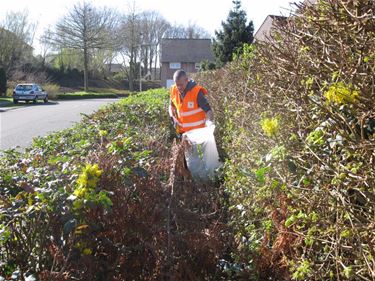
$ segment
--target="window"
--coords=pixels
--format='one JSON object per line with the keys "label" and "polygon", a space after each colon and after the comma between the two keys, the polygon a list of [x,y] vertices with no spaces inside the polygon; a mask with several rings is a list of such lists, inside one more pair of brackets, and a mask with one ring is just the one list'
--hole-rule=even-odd
{"label": "window", "polygon": [[16,88],[16,90],[23,91],[29,91],[33,89],[33,86],[31,85],[18,85]]}
{"label": "window", "polygon": [[181,63],[179,62],[170,62],[169,65],[170,69],[181,69]]}
{"label": "window", "polygon": [[195,69],[198,70],[200,69],[200,63],[195,63]]}

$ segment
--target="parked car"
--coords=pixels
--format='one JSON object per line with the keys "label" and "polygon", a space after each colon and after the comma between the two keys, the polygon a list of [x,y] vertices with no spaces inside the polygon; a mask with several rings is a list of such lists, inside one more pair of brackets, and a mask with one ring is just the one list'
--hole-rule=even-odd
{"label": "parked car", "polygon": [[33,84],[18,84],[15,88],[13,92],[13,101],[16,105],[19,101],[24,101],[27,103],[32,100],[34,104],[38,101],[36,100],[43,100],[45,104],[46,103],[48,102],[48,93],[45,91],[43,89],[40,85],[32,83]]}

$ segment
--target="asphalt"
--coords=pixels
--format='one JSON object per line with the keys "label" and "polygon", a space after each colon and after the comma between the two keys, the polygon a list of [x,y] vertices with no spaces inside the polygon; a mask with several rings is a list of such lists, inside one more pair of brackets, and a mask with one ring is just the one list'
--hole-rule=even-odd
{"label": "asphalt", "polygon": [[95,112],[101,107],[109,103],[119,101],[119,99],[85,99],[87,100],[51,101],[45,104],[41,101],[36,104],[25,104],[25,106],[11,107],[0,107],[0,155],[2,150],[14,148],[22,152],[25,147],[31,146],[33,137],[46,135],[72,126],[83,118],[81,114],[89,114]]}

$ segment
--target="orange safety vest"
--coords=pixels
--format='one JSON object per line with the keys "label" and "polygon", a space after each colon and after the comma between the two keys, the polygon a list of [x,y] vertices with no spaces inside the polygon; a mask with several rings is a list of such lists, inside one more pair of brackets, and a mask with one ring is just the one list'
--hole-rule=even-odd
{"label": "orange safety vest", "polygon": [[185,97],[181,101],[181,96],[179,91],[176,85],[172,85],[170,92],[170,96],[171,100],[177,111],[177,121],[178,121],[176,129],[177,133],[183,133],[189,131],[193,129],[201,128],[205,127],[206,117],[204,110],[199,107],[197,100],[199,92],[202,91],[204,95],[207,95],[208,93],[206,89],[198,85],[196,85],[186,93]]}

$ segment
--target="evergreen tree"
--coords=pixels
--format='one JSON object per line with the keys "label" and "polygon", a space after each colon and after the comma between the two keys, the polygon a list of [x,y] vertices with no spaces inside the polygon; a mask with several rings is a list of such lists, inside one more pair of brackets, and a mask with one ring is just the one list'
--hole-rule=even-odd
{"label": "evergreen tree", "polygon": [[213,51],[217,60],[218,65],[223,65],[228,62],[232,60],[232,54],[237,51],[242,47],[244,43],[249,43],[249,44],[253,42],[253,33],[254,29],[252,20],[247,25],[247,16],[245,11],[241,7],[241,0],[233,0],[234,8],[230,11],[226,22],[222,22],[223,30],[219,31],[215,31],[216,38],[213,43]]}
{"label": "evergreen tree", "polygon": [[2,95],[6,96],[7,84],[6,72],[5,71],[3,68],[0,68],[0,96]]}

